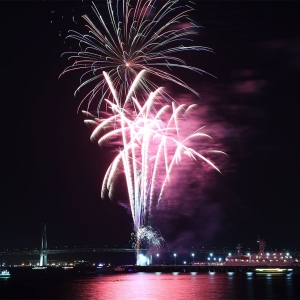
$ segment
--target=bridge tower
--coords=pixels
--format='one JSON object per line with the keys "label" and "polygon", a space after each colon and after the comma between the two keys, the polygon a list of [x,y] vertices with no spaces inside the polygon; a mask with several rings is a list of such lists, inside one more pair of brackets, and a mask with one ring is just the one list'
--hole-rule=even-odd
{"label": "bridge tower", "polygon": [[41,242],[40,259],[40,266],[47,266],[47,243],[46,228],[46,224],[42,224],[42,235]]}

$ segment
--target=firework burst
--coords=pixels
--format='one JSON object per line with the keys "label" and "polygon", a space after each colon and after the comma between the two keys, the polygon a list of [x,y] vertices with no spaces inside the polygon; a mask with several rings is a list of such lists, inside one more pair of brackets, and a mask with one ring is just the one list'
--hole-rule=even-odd
{"label": "firework burst", "polygon": [[[193,35],[197,34],[198,27],[187,16],[194,9],[176,0],[161,1],[161,8],[157,0],[135,0],[133,7],[130,0],[107,0],[109,19],[103,18],[94,3],[92,8],[97,18],[97,23],[93,22],[87,15],[83,16],[88,30],[84,34],[70,30],[68,38],[79,41],[80,50],[76,52],[66,52],[72,62],[61,75],[68,72],[78,70],[83,71],[76,93],[86,87],[88,91],[79,106],[85,101],[87,102],[87,111],[83,112],[90,118],[84,122],[94,127],[90,140],[97,140],[100,147],[113,142],[117,153],[106,172],[102,186],[102,197],[113,198],[120,175],[124,176],[126,181],[130,208],[134,225],[133,246],[139,249],[144,242],[149,245],[158,247],[163,244],[163,239],[158,231],[151,227],[151,220],[168,184],[171,180],[171,174],[176,165],[185,159],[190,159],[197,162],[201,161],[220,172],[214,163],[207,157],[207,153],[224,153],[217,150],[200,151],[198,146],[202,140],[212,138],[203,132],[203,127],[188,133],[190,111],[195,108],[195,105],[178,104],[161,88],[155,84],[156,79],[172,82],[198,94],[189,85],[172,73],[172,69],[185,69],[202,74],[203,70],[186,64],[179,54],[185,51],[212,51],[207,47],[183,45],[190,42]],[[95,97],[97,101],[97,116],[91,115],[90,104]],[[104,100],[109,116],[103,117],[100,108]]]}
{"label": "firework burst", "polygon": [[[114,84],[107,73],[103,73],[113,97],[111,100],[104,98],[112,115],[103,119],[94,117],[84,121],[88,124],[92,124],[95,128],[91,136],[91,140],[97,140],[100,147],[112,141],[117,141],[117,153],[106,173],[102,187],[102,197],[108,196],[112,198],[116,188],[116,181],[120,174],[124,174],[126,180],[130,206],[137,240],[136,245],[140,244],[143,239],[155,245],[160,243],[159,235],[149,227],[151,218],[159,202],[162,198],[166,186],[171,179],[171,173],[175,166],[185,157],[197,161],[203,161],[220,172],[214,163],[193,147],[195,140],[211,138],[200,128],[186,135],[183,134],[181,128],[183,123],[187,123],[190,111],[195,108],[195,105],[179,105],[174,102],[164,105],[160,99],[160,88],[149,95],[146,101],[139,102],[133,95],[133,90],[142,79],[144,71],[141,71],[134,80],[124,103],[120,104]],[[205,153],[225,153],[217,150],[210,150]],[[85,114],[91,117],[91,113],[85,112]]]}
{"label": "firework burst", "polygon": [[171,69],[176,68],[187,69],[201,74],[206,72],[198,68],[186,65],[185,61],[178,56],[178,52],[191,51],[213,51],[209,48],[201,46],[184,46],[183,43],[191,41],[191,36],[197,34],[198,27],[187,16],[194,9],[188,5],[180,5],[177,0],[166,0],[159,9],[155,7],[158,3],[154,0],[136,0],[132,7],[130,0],[115,1],[113,7],[113,1],[108,0],[107,4],[109,16],[108,22],[102,17],[95,4],[91,6],[97,18],[97,23],[93,22],[87,15],[83,15],[88,31],[82,34],[72,30],[67,37],[79,41],[80,52],[66,52],[73,64],[67,67],[61,75],[67,72],[77,70],[83,70],[84,74],[80,77],[80,84],[75,93],[85,86],[91,86],[81,104],[86,100],[88,110],[92,100],[98,95],[98,112],[103,99],[112,91],[107,86],[107,82],[103,75],[103,71],[107,72],[116,90],[120,101],[124,101],[134,79],[141,70],[147,71],[151,78],[143,77],[139,85],[141,94],[149,94],[151,90],[156,90],[157,86],[151,79],[155,77],[176,83],[197,94],[189,85],[171,73]]}

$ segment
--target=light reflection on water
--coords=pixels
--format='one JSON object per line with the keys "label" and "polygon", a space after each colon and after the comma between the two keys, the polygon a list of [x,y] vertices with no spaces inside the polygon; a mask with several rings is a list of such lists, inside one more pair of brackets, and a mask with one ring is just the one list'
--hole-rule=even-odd
{"label": "light reflection on water", "polygon": [[238,272],[222,273],[180,273],[176,272],[167,274],[158,272],[155,273],[146,273],[81,276],[75,276],[71,277],[59,276],[45,277],[41,276],[29,277],[19,277],[11,278],[6,281],[0,281],[0,299],[86,299],[109,300],[127,299],[136,300],[173,300],[182,299],[195,300],[208,300],[206,299],[221,300],[230,299],[234,300],[241,299],[300,299],[300,274],[284,275],[251,274]]}
{"label": "light reflection on water", "polygon": [[[157,276],[153,274],[146,274],[118,275],[111,277],[101,277],[98,282],[96,281],[90,284],[91,293],[98,299],[151,299],[164,299],[168,298],[177,299],[224,299],[224,294],[221,288],[217,288],[217,283],[211,280],[211,276],[207,276],[207,274],[203,274],[195,276],[191,276],[190,274],[185,275],[175,272],[172,274],[161,274]],[[86,299],[87,295],[84,293],[79,297]]]}
{"label": "light reflection on water", "polygon": [[212,276],[208,274],[199,273],[196,275],[177,273],[175,274],[158,274],[140,273],[128,275],[124,274],[109,276],[102,276],[91,279],[85,289],[78,290],[78,296],[83,299],[104,299],[108,300],[119,299],[139,299],[137,300],[150,299],[173,299],[195,299],[199,300],[216,299],[294,299],[295,297],[295,287],[291,282],[290,277],[283,276],[279,277],[268,276],[260,277],[250,276],[246,274],[232,274],[216,273]]}

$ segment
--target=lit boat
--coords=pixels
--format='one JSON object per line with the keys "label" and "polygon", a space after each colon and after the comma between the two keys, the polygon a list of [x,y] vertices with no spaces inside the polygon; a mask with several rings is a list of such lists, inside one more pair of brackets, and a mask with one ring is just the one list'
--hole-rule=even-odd
{"label": "lit boat", "polygon": [[280,268],[256,268],[255,271],[257,273],[275,274],[291,273],[293,270],[294,269]]}
{"label": "lit boat", "polygon": [[97,274],[101,274],[103,275],[108,274],[112,274],[114,273],[114,269],[109,265],[105,266],[107,265],[99,264],[97,267],[96,271],[94,272]]}
{"label": "lit boat", "polygon": [[62,268],[65,270],[72,269],[73,269],[73,266],[63,266]]}
{"label": "lit boat", "polygon": [[10,273],[8,270],[1,270],[0,273],[0,278],[6,278],[10,277],[11,274]]}
{"label": "lit boat", "polygon": [[124,272],[125,270],[125,268],[119,266],[113,269],[115,270],[113,271],[118,272]]}
{"label": "lit boat", "polygon": [[43,270],[48,268],[45,266],[36,266],[31,269],[36,270]]}
{"label": "lit boat", "polygon": [[275,252],[266,253],[264,250],[266,245],[265,241],[258,238],[259,252],[255,254],[243,254],[241,251],[242,245],[238,244],[236,253],[232,255],[228,255],[225,260],[226,260],[224,266],[246,266],[269,267],[276,269],[275,270],[281,267],[290,267],[299,265],[298,260],[293,259],[291,255],[287,252],[282,252],[284,251],[279,252],[275,251]]}

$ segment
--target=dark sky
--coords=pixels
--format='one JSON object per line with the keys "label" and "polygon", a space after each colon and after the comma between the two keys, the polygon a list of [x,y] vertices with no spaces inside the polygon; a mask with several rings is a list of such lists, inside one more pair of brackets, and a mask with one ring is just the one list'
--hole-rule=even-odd
{"label": "dark sky", "polygon": [[[169,193],[153,221],[171,246],[218,247],[234,247],[240,241],[245,248],[256,248],[257,234],[266,240],[268,248],[299,248],[299,168],[298,139],[300,63],[300,2],[292,1],[196,1],[197,11],[191,14],[197,24],[202,26],[194,43],[213,48],[215,53],[197,53],[185,54],[188,62],[213,74],[218,78],[187,73],[185,79],[201,94],[201,98],[189,95],[200,107],[199,118],[213,137],[219,150],[225,150],[230,157],[219,162],[223,175],[213,171],[196,173],[201,177],[199,183],[178,177],[171,187],[172,192],[176,187],[176,195]],[[34,1],[28,2],[0,1],[1,61],[1,148],[2,152],[1,185],[0,249],[8,248],[39,247],[40,223],[47,223],[49,247],[57,246],[128,245],[132,228],[131,216],[116,201],[100,200],[101,181],[112,154],[106,149],[101,149],[89,139],[90,132],[83,122],[83,116],[76,113],[82,94],[74,98],[73,94],[79,82],[79,74],[68,74],[58,80],[58,76],[68,65],[68,60],[60,55],[74,45],[64,41],[68,29],[82,30],[84,24],[79,15],[91,12],[90,2],[52,1]],[[179,102],[187,98],[186,94],[178,93]],[[105,14],[105,2],[101,1],[100,10]]]}

